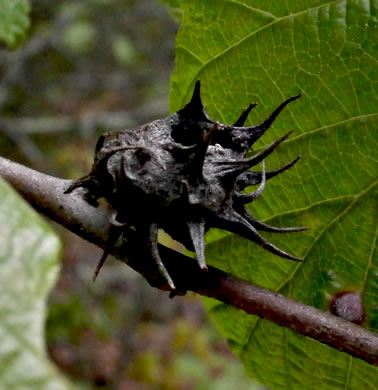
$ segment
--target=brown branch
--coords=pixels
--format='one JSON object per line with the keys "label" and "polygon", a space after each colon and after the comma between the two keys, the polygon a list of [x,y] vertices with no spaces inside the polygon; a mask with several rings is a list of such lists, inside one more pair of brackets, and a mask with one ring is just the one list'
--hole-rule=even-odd
{"label": "brown branch", "polygon": [[[332,347],[378,366],[378,335],[332,314],[324,312],[268,290],[247,283],[212,267],[205,273],[200,271],[194,260],[163,246],[159,247],[162,257],[170,274],[183,291],[190,290],[202,295],[214,298],[244,311],[272,321]],[[26,200],[42,213],[83,238],[103,248],[108,238],[110,227],[106,210],[88,205],[79,195],[74,193],[67,195],[63,193],[71,181],[51,177],[0,157],[0,175],[18,190]],[[151,261],[147,249],[135,239],[128,237],[119,241],[112,253],[147,278],[150,284],[161,289],[167,289],[167,286]]]}

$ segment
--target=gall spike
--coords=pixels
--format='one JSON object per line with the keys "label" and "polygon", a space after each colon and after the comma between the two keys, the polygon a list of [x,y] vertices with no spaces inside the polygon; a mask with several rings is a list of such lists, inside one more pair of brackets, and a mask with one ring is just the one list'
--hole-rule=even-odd
{"label": "gall spike", "polygon": [[[287,228],[273,227],[257,220],[248,213],[244,206],[261,196],[268,180],[292,167],[300,157],[275,170],[265,172],[265,158],[275,150],[290,134],[283,136],[252,157],[246,158],[246,154],[250,148],[266,131],[285,107],[301,95],[289,98],[277,107],[270,116],[259,125],[243,127],[249,114],[256,104],[250,104],[232,126],[219,123],[209,117],[202,102],[200,90],[200,81],[197,81],[190,101],[183,108],[167,118],[157,120],[134,129],[104,134],[99,139],[96,145],[94,162],[90,173],[82,178],[72,182],[66,194],[83,187],[82,195],[87,202],[97,208],[99,198],[105,198],[110,206],[109,221],[111,227],[107,245],[95,271],[94,280],[99,273],[108,255],[120,236],[128,237],[131,232],[147,248],[152,264],[160,273],[174,295],[181,286],[176,286],[164,264],[164,258],[160,257],[158,246],[158,228],[164,229],[172,237],[194,252],[200,269],[207,271],[205,252],[205,232],[212,227],[221,228],[240,235],[254,242],[274,254],[290,260],[301,261],[297,257],[283,251],[262,237],[258,231],[281,233],[302,231],[306,229],[295,227]],[[260,185],[254,192],[242,193],[245,188],[252,185]],[[262,172],[251,170],[255,165],[262,163]]]}
{"label": "gall spike", "polygon": [[249,114],[253,108],[257,106],[257,103],[251,103],[248,107],[241,115],[233,125],[235,127],[240,127],[244,126],[244,124]]}

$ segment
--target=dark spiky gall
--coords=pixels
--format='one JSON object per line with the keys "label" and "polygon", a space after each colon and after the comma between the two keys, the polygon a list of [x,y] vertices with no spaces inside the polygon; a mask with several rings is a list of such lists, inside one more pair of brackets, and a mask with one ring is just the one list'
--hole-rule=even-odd
{"label": "dark spiky gall", "polygon": [[[66,193],[80,187],[85,189],[83,196],[88,203],[96,207],[99,198],[104,197],[111,207],[110,221],[113,233],[95,272],[96,277],[110,250],[124,229],[130,228],[144,240],[158,269],[173,292],[176,287],[159,254],[157,241],[158,229],[162,229],[190,250],[195,252],[199,268],[207,270],[204,248],[204,233],[212,227],[223,229],[240,235],[256,243],[272,253],[291,260],[300,261],[297,257],[283,251],[262,237],[258,231],[282,233],[305,230],[301,227],[279,228],[270,226],[253,218],[245,209],[245,205],[253,201],[261,195],[268,180],[290,168],[298,161],[299,157],[278,169],[265,172],[264,160],[289,134],[285,135],[251,157],[245,157],[252,145],[263,135],[286,105],[301,95],[287,99],[264,121],[256,126],[243,127],[245,120],[255,104],[251,104],[232,126],[219,123],[211,119],[204,108],[200,95],[200,81],[196,82],[191,100],[186,106],[169,117],[151,122],[135,129],[102,134],[97,143],[93,167],[89,175],[72,182]],[[255,192],[243,193],[244,188],[252,185],[260,185]],[[249,169],[261,163],[262,171],[254,171]]]}

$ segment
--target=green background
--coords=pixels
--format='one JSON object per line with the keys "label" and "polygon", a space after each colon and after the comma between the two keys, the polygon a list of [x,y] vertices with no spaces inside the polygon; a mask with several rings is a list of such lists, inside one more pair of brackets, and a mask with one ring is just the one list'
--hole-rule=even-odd
{"label": "green background", "polygon": [[[290,130],[295,132],[267,161],[267,169],[276,168],[300,155],[300,162],[289,171],[269,181],[263,196],[248,208],[252,215],[275,226],[309,226],[309,231],[290,235],[264,234],[267,238],[283,249],[304,258],[304,263],[298,264],[276,257],[242,238],[222,232],[212,232],[206,255],[209,263],[242,278],[326,311],[333,296],[344,291],[352,291],[361,296],[366,317],[363,326],[372,330],[378,330],[378,262],[376,250],[377,212],[376,184],[378,167],[376,162],[377,94],[377,44],[376,2],[372,1],[245,1],[183,1],[182,24],[177,38],[176,65],[171,84],[171,108],[173,112],[189,101],[196,79],[201,80],[203,101],[211,117],[224,123],[232,123],[251,101],[260,104],[250,115],[249,124],[257,124],[269,115],[275,107],[288,97],[301,93],[303,98],[290,104],[255,148],[259,149]],[[378,378],[378,369],[291,331],[214,301],[207,300],[207,306],[218,327],[241,358],[249,374],[273,389],[375,389]]]}

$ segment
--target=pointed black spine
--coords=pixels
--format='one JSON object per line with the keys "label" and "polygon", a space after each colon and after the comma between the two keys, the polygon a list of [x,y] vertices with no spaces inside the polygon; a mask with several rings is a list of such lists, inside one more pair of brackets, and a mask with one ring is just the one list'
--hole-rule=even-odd
{"label": "pointed black spine", "polygon": [[234,213],[226,215],[218,221],[221,228],[237,234],[246,238],[254,242],[265,249],[274,254],[283,258],[300,262],[304,260],[288,253],[282,250],[271,243],[261,236],[253,226],[242,216],[236,212],[232,212]]}
{"label": "pointed black spine", "polygon": [[110,227],[108,240],[104,249],[104,251],[96,267],[93,277],[94,282],[97,278],[110,253],[112,249],[116,243],[121,234],[121,231],[118,226],[114,225],[111,224],[111,227]]}
{"label": "pointed black spine", "polygon": [[199,266],[202,270],[207,271],[207,267],[205,257],[205,243],[204,239],[205,231],[205,222],[202,218],[200,221],[188,221],[187,223],[189,231],[195,251],[197,260]]}
{"label": "pointed black spine", "polygon": [[232,160],[218,161],[217,163],[221,168],[218,174],[223,179],[236,181],[238,176],[253,166],[254,166],[260,162],[266,157],[273,152],[276,147],[285,140],[291,133],[291,131],[275,141],[267,147],[257,154],[249,159],[239,160]]}
{"label": "pointed black spine", "polygon": [[161,259],[158,249],[158,225],[155,223],[151,223],[149,230],[148,243],[152,257],[157,266],[160,273],[164,278],[167,282],[172,291],[176,289],[176,288],[168,272]]}
{"label": "pointed black spine", "polygon": [[187,118],[193,121],[199,121],[197,122],[205,121],[212,122],[209,117],[206,111],[202,102],[201,95],[201,85],[199,80],[196,81],[192,97],[189,103],[182,109],[178,111],[179,115]]}
{"label": "pointed black spine", "polygon": [[[262,172],[247,171],[240,175],[237,180],[236,185],[238,191],[242,191],[244,189],[249,186],[260,184],[262,180]],[[266,171],[266,180],[269,180],[292,167],[300,159],[300,155],[294,159],[294,160],[275,170]]]}
{"label": "pointed black spine", "polygon": [[260,124],[256,126],[251,127],[247,127],[246,130],[249,134],[248,139],[249,137],[248,144],[249,144],[248,148],[252,146],[266,131],[272,124],[284,108],[291,102],[296,100],[302,96],[300,94],[290,98],[286,100],[277,107],[270,116],[266,119]]}
{"label": "pointed black spine", "polygon": [[268,225],[263,222],[259,221],[254,218],[244,209],[240,214],[255,228],[258,230],[267,232],[276,233],[288,233],[299,232],[309,230],[307,227],[289,227],[281,228]]}
{"label": "pointed black spine", "polygon": [[238,194],[236,198],[238,203],[245,204],[251,203],[251,202],[259,197],[262,193],[265,187],[266,183],[266,182],[265,161],[263,159],[262,164],[262,172],[261,174],[262,178],[259,186],[257,190],[247,194]]}
{"label": "pointed black spine", "polygon": [[249,114],[253,108],[257,106],[257,103],[252,103],[246,108],[248,109],[244,110],[240,116],[233,125],[235,127],[240,127],[244,126],[244,124]]}
{"label": "pointed black spine", "polygon": [[274,151],[281,143],[287,139],[292,132],[292,131],[287,133],[283,136],[279,138],[264,149],[249,159],[248,159],[250,166],[253,166],[257,164]]}

